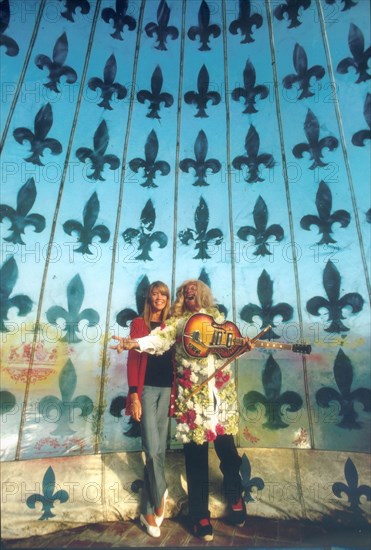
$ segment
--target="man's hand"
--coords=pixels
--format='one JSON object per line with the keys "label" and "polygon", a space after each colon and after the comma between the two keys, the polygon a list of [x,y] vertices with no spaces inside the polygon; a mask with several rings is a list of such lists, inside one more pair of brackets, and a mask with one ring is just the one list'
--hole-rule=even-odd
{"label": "man's hand", "polygon": [[252,340],[250,338],[246,337],[247,338],[243,338],[243,347],[246,347],[246,350],[250,351],[254,348],[254,344]]}
{"label": "man's hand", "polygon": [[139,345],[137,341],[133,339],[120,337],[114,335],[110,338],[117,340],[118,340],[119,343],[115,346],[110,346],[109,345],[110,349],[114,349],[119,353],[120,353],[124,350],[137,349],[139,349]]}
{"label": "man's hand", "polygon": [[140,401],[137,393],[134,393],[130,395],[131,400],[130,409],[130,414],[134,421],[140,422],[142,414],[142,409]]}

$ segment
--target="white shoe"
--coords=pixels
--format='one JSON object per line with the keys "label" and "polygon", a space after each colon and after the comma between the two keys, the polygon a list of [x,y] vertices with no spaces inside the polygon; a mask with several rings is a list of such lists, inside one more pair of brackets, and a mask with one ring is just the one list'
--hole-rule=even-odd
{"label": "white shoe", "polygon": [[166,489],[164,494],[163,497],[163,502],[164,500],[163,507],[162,516],[157,516],[155,512],[154,514],[155,520],[158,527],[160,527],[164,519],[165,514],[165,510],[166,502],[168,495],[168,489]]}
{"label": "white shoe", "polygon": [[160,537],[161,533],[159,526],[155,526],[149,525],[145,518],[144,517],[142,513],[140,516],[140,521],[141,525],[145,527],[148,535],[152,536],[152,537],[156,538]]}

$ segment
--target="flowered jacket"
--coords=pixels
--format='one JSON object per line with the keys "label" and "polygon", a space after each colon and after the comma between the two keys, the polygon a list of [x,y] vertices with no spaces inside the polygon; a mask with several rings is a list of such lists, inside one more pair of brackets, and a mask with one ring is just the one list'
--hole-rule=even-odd
{"label": "flowered jacket", "polygon": [[[177,423],[176,439],[184,443],[193,441],[198,444],[214,440],[217,435],[228,434],[236,434],[238,430],[238,411],[236,390],[230,365],[225,368],[194,396],[187,400],[187,395],[226,362],[213,354],[209,354],[206,358],[193,358],[188,356],[183,347],[182,340],[183,329],[187,321],[192,314],[190,313],[178,318],[171,318],[165,322],[164,328],[157,328],[147,336],[137,339],[141,351],[159,355],[166,351],[175,343],[175,355],[177,391],[175,419]],[[213,315],[217,323],[222,323],[224,319],[223,315],[215,316],[215,310],[207,310],[203,309],[199,312]]]}

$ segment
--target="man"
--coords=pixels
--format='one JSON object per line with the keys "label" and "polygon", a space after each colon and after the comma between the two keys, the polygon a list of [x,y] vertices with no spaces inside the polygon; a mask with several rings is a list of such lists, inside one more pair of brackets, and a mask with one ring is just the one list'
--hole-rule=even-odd
{"label": "man", "polygon": [[[237,396],[230,366],[225,367],[219,377],[214,377],[197,393],[189,398],[194,388],[198,386],[226,362],[213,354],[200,358],[190,357],[184,349],[181,338],[185,324],[193,313],[205,313],[211,315],[217,323],[223,322],[224,318],[217,309],[209,287],[200,281],[191,279],[186,281],[178,288],[171,318],[166,321],[164,328],[154,330],[147,336],[136,339],[113,337],[120,341],[115,348],[119,353],[124,349],[135,349],[152,354],[162,354],[174,345],[177,382],[177,394],[175,414],[177,425],[176,438],[184,443],[185,463],[188,489],[189,511],[195,535],[207,541],[213,540],[213,533],[208,506],[209,494],[208,455],[208,443],[212,441],[220,461],[225,495],[229,505],[229,520],[235,525],[243,526],[246,516],[246,510],[242,495],[241,478],[239,472],[241,460],[236,448],[233,437],[238,431],[238,417]],[[251,349],[250,339],[246,338],[242,340],[244,349]]]}

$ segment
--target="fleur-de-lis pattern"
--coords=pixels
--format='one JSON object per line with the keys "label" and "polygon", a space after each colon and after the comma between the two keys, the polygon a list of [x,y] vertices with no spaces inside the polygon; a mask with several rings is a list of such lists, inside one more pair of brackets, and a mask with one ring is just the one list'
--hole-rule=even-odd
{"label": "fleur-de-lis pattern", "polygon": [[53,113],[50,103],[48,103],[40,109],[36,115],[34,122],[34,132],[25,127],[16,128],[13,133],[14,137],[18,143],[22,144],[27,140],[30,144],[32,155],[29,157],[25,158],[26,161],[37,165],[44,166],[40,158],[43,154],[44,150],[47,149],[54,155],[59,155],[62,151],[62,144],[56,139],[47,137],[48,134],[53,124]]}
{"label": "fleur-de-lis pattern", "polygon": [[95,91],[100,88],[102,101],[97,105],[108,110],[112,110],[111,102],[114,95],[118,100],[122,100],[126,97],[127,93],[126,87],[119,83],[115,82],[117,70],[117,65],[115,56],[112,54],[107,61],[104,68],[104,81],[98,77],[91,78],[88,82],[88,86],[91,90]]}
{"label": "fleur-de-lis pattern", "polygon": [[343,58],[337,65],[337,73],[344,74],[348,72],[350,68],[354,69],[358,77],[355,82],[358,84],[371,79],[371,75],[367,73],[368,66],[368,62],[371,57],[371,45],[365,50],[364,36],[359,27],[351,23],[348,38],[349,49],[352,55],[352,57]]}
{"label": "fleur-de-lis pattern", "polygon": [[274,15],[277,19],[281,21],[285,19],[289,20],[291,22],[288,26],[289,29],[297,27],[301,25],[300,16],[299,14],[301,10],[307,10],[311,5],[311,0],[286,0],[286,2],[280,4],[274,8]]}
{"label": "fleur-de-lis pattern", "polygon": [[273,328],[271,329],[262,336],[262,339],[274,339],[279,338],[279,335],[275,333],[273,329],[276,325],[275,320],[276,317],[280,317],[283,323],[289,321],[293,315],[293,307],[289,304],[284,302],[273,305],[273,282],[266,270],[263,270],[258,280],[257,288],[257,292],[260,303],[260,306],[256,304],[250,303],[244,306],[240,313],[240,318],[249,323],[254,323],[253,319],[255,316],[260,318],[262,322],[262,329],[268,325],[272,325]]}
{"label": "fleur-de-lis pattern", "polygon": [[68,42],[66,33],[63,33],[57,40],[54,46],[52,60],[47,55],[39,54],[35,59],[35,63],[38,68],[42,70],[45,68],[49,71],[48,77],[49,81],[47,84],[44,84],[45,87],[57,93],[61,93],[58,87],[62,76],[68,84],[76,83],[77,77],[75,70],[65,64],[68,53]]}
{"label": "fleur-de-lis pattern", "polygon": [[102,173],[106,164],[109,166],[110,170],[116,170],[120,164],[120,160],[116,155],[110,154],[105,154],[109,143],[109,137],[107,124],[104,119],[95,131],[93,143],[94,149],[83,147],[77,148],[76,155],[80,162],[86,162],[86,160],[90,159],[91,165],[93,172],[87,175],[88,178],[94,180],[105,181],[105,179],[102,175]]}
{"label": "fleur-de-lis pattern", "polygon": [[204,131],[200,130],[195,142],[194,147],[195,159],[188,158],[181,160],[179,165],[181,170],[185,172],[189,172],[191,168],[194,171],[196,179],[193,185],[196,186],[208,186],[207,179],[207,173],[209,169],[213,174],[218,173],[221,169],[221,164],[218,160],[213,158],[209,159],[206,159],[208,148],[208,142],[207,137]]}
{"label": "fleur-de-lis pattern", "polygon": [[221,30],[219,26],[215,24],[210,24],[210,10],[208,5],[206,1],[202,0],[198,13],[198,25],[190,27],[187,34],[189,38],[194,42],[198,36],[200,43],[199,51],[208,51],[211,49],[209,45],[210,41],[210,36],[216,38],[220,36]]}
{"label": "fleur-de-lis pattern", "polygon": [[308,141],[308,143],[301,143],[294,146],[293,151],[295,158],[303,158],[303,153],[309,153],[311,161],[313,161],[309,168],[312,170],[318,167],[325,167],[328,163],[324,162],[322,150],[326,148],[330,151],[335,150],[338,146],[338,139],[332,136],[327,136],[319,139],[320,133],[320,125],[318,119],[309,108],[307,114],[304,124],[304,131]]}
{"label": "fleur-de-lis pattern", "polygon": [[[80,416],[86,419],[93,410],[93,401],[86,395],[80,395],[74,398],[77,382],[77,377],[75,368],[71,360],[69,359],[61,371],[59,378],[59,388],[62,400],[54,395],[49,395],[42,398],[38,405],[38,409],[43,418],[50,423],[57,424],[56,428],[50,434],[62,437],[73,435],[76,431],[69,426],[74,420],[74,412],[76,409],[80,411]],[[57,416],[54,411],[58,412]]]}
{"label": "fleur-de-lis pattern", "polygon": [[148,23],[145,28],[146,33],[149,37],[153,37],[156,33],[157,37],[157,43],[155,46],[155,48],[162,51],[167,50],[166,44],[168,35],[173,41],[177,39],[179,35],[178,29],[174,26],[168,25],[171,11],[166,1],[167,0],[160,0],[157,12],[157,24],[153,22]]}
{"label": "fleur-de-lis pattern", "polygon": [[360,403],[366,412],[371,412],[371,389],[363,387],[359,387],[355,389],[351,389],[353,381],[354,370],[351,362],[342,349],[339,350],[335,360],[333,369],[334,377],[338,390],[328,386],[320,388],[316,393],[316,401],[319,406],[327,409],[331,403],[338,402],[340,407],[338,414],[341,418],[337,424],[338,427],[349,430],[356,429],[361,429],[362,425],[358,418],[359,415],[355,407],[355,403]]}
{"label": "fleur-de-lis pattern", "polygon": [[346,496],[352,511],[356,513],[362,513],[360,505],[361,505],[361,497],[366,497],[367,502],[371,500],[371,487],[365,484],[359,485],[359,476],[355,465],[351,458],[348,458],[345,463],[344,470],[345,479],[346,483],[338,481],[332,484],[332,488],[333,494],[340,499],[342,499]]}
{"label": "fleur-de-lis pattern", "polygon": [[198,75],[197,84],[197,91],[189,91],[184,94],[184,99],[187,104],[195,104],[197,108],[197,113],[193,116],[203,118],[208,117],[208,114],[206,112],[208,102],[210,101],[212,105],[217,105],[220,103],[221,97],[219,93],[214,91],[209,91],[209,74],[207,69],[205,65],[203,65],[200,70]]}
{"label": "fleur-de-lis pattern", "polygon": [[254,42],[254,38],[252,36],[253,32],[253,28],[258,29],[262,26],[263,22],[263,16],[259,13],[251,13],[251,4],[250,0],[239,0],[239,9],[238,18],[234,20],[230,23],[229,30],[234,36],[240,32],[242,37],[241,44],[244,44]]}
{"label": "fleur-de-lis pattern", "polygon": [[63,225],[64,232],[70,235],[76,234],[78,237],[78,242],[81,243],[79,247],[75,249],[75,251],[83,254],[93,254],[89,247],[92,243],[93,239],[97,237],[101,243],[106,243],[110,237],[110,230],[104,225],[95,225],[100,209],[100,204],[96,191],[89,199],[86,204],[83,211],[83,225],[82,223],[72,219],[66,221]]}
{"label": "fleur-de-lis pattern", "polygon": [[7,29],[9,25],[10,17],[10,11],[9,0],[3,0],[0,5],[0,47],[4,45],[6,55],[12,57],[16,56],[19,52],[19,47],[16,41],[12,38],[4,34]]}
{"label": "fleur-de-lis pattern", "polygon": [[29,214],[29,213],[35,202],[37,194],[34,178],[30,178],[20,189],[17,195],[17,204],[16,209],[8,205],[2,204],[0,206],[0,222],[4,222],[4,219],[8,219],[11,224],[9,228],[10,233],[7,237],[3,237],[4,241],[24,245],[25,243],[22,237],[25,233],[26,227],[31,226],[37,234],[43,231],[45,227],[45,219],[42,215],[34,213]]}
{"label": "fleur-de-lis pattern", "polygon": [[349,292],[340,297],[341,283],[341,277],[338,270],[332,261],[328,261],[323,273],[323,285],[327,295],[328,299],[321,296],[316,296],[307,301],[306,307],[309,313],[315,316],[319,316],[322,308],[328,311],[328,322],[331,324],[323,330],[332,333],[342,333],[351,330],[343,322],[345,308],[350,308],[351,314],[357,314],[363,309],[364,301],[363,297],[358,292]]}
{"label": "fleur-de-lis pattern", "polygon": [[13,393],[10,392],[5,390],[1,390],[0,393],[0,416],[6,415],[9,412],[13,410],[16,404],[16,399]]}
{"label": "fleur-de-lis pattern", "polygon": [[246,503],[255,501],[251,494],[252,488],[255,487],[259,490],[263,490],[265,485],[264,480],[259,477],[251,477],[251,464],[246,454],[244,453],[241,458],[241,464],[240,468],[241,482],[244,495],[244,499]]}
{"label": "fleur-de-lis pattern", "polygon": [[[359,429],[339,428],[343,416],[336,415],[333,425],[315,421],[342,407],[337,400],[325,408],[318,405],[315,395],[320,388],[332,388],[343,396],[360,388],[367,390],[367,347],[370,342],[367,265],[370,242],[369,158],[370,124],[368,2],[352,0],[254,2],[250,0],[202,1],[142,0],[57,0],[57,20],[52,21],[49,2],[36,2],[36,9],[23,18],[17,0],[1,0],[0,5],[0,41],[2,60],[2,91],[0,145],[2,159],[0,213],[2,224],[1,323],[5,344],[2,355],[2,391],[13,394],[15,403],[3,425],[7,444],[2,451],[5,461],[60,456],[76,450],[80,453],[140,450],[139,427],[121,417],[122,430],[110,409],[117,412],[126,393],[126,355],[108,351],[112,332],[127,335],[131,320],[142,313],[144,296],[150,282],[160,279],[169,285],[173,299],[177,285],[189,278],[199,278],[211,287],[220,310],[251,336],[269,323],[274,327],[264,338],[275,343],[308,340],[313,352],[303,360],[291,353],[271,352],[282,373],[282,386],[276,397],[290,390],[300,395],[304,402],[285,429],[266,429],[265,406],[256,402],[262,420],[252,426],[240,416],[238,443],[264,447],[314,446],[323,450],[369,451],[367,415],[360,400],[353,401]],[[94,409],[87,419],[78,418],[83,433],[43,436],[44,422],[36,423],[27,412],[33,403],[54,395],[60,399],[57,377],[69,360],[74,365],[78,387],[94,401]],[[239,402],[249,390],[267,395],[260,379],[269,351],[256,348],[236,363]],[[351,381],[340,389],[332,367],[333,339],[351,363]],[[248,485],[251,472],[246,471],[245,498],[260,488]],[[248,452],[255,477],[261,475]],[[53,432],[61,422],[46,425]]]}
{"label": "fleur-de-lis pattern", "polygon": [[97,311],[91,308],[87,308],[81,311],[81,307],[84,300],[84,286],[80,276],[77,274],[69,283],[67,287],[67,298],[68,310],[60,306],[55,305],[49,308],[46,313],[47,321],[53,325],[58,325],[58,320],[62,318],[65,322],[61,332],[67,332],[60,340],[70,343],[77,343],[82,341],[78,334],[80,333],[79,322],[87,319],[89,327],[95,326],[99,321],[99,315]]}
{"label": "fleur-de-lis pattern", "polygon": [[45,474],[42,483],[42,487],[43,491],[42,494],[34,493],[27,497],[26,504],[31,509],[36,509],[36,503],[42,503],[42,516],[38,519],[43,520],[48,520],[57,516],[51,511],[54,507],[54,502],[58,501],[62,504],[69,500],[69,495],[67,491],[63,489],[59,489],[55,491],[56,487],[56,483],[55,474],[53,469],[50,465]]}
{"label": "fleur-de-lis pattern", "polygon": [[151,91],[147,90],[140,90],[137,95],[138,101],[143,104],[147,101],[149,102],[149,111],[146,116],[149,118],[161,119],[159,112],[162,104],[167,108],[172,106],[174,99],[170,93],[165,92],[161,92],[163,84],[163,77],[161,68],[158,64],[153,73],[151,79]]}
{"label": "fleur-de-lis pattern", "polygon": [[333,224],[337,223],[343,228],[347,227],[350,222],[350,214],[345,210],[338,210],[334,212],[331,212],[332,204],[332,194],[330,189],[325,182],[321,181],[318,188],[315,201],[317,209],[319,215],[306,215],[301,219],[300,224],[302,228],[309,231],[312,225],[316,225],[322,238],[316,243],[319,245],[334,243],[338,242],[331,237]]}
{"label": "fleur-de-lis pattern", "polygon": [[122,34],[124,31],[124,27],[127,27],[130,32],[136,29],[136,21],[131,15],[127,15],[128,7],[128,0],[116,0],[115,7],[116,5],[116,9],[106,7],[102,11],[102,19],[107,23],[112,23],[115,30],[111,35],[114,39],[120,40],[124,40]]}
{"label": "fleur-de-lis pattern", "polygon": [[275,163],[273,156],[267,153],[259,153],[260,145],[260,138],[258,133],[253,125],[251,124],[245,140],[245,149],[248,155],[241,155],[234,158],[232,163],[234,168],[241,171],[245,165],[247,169],[247,174],[244,180],[248,183],[262,182],[265,179],[261,177],[260,168],[260,164],[270,169],[274,167]]}
{"label": "fleur-de-lis pattern", "polygon": [[282,384],[282,374],[279,365],[270,354],[262,374],[262,382],[264,390],[264,394],[257,391],[249,391],[243,398],[243,406],[248,411],[255,411],[257,403],[261,403],[265,408],[266,421],[263,425],[268,429],[272,430],[276,430],[289,427],[289,424],[284,419],[284,411],[283,407],[286,405],[285,411],[296,412],[303,406],[303,401],[301,397],[297,392],[290,390],[285,391],[281,394]]}
{"label": "fleur-de-lis pattern", "polygon": [[179,232],[179,238],[182,244],[188,245],[191,240],[195,241],[195,249],[197,253],[194,259],[201,259],[203,260],[210,259],[208,252],[209,245],[213,243],[216,245],[220,245],[223,239],[223,232],[218,228],[208,229],[209,221],[209,209],[205,200],[201,197],[194,216],[195,228],[188,228]]}
{"label": "fleur-de-lis pattern", "polygon": [[299,100],[314,96],[314,92],[310,88],[312,79],[319,81],[325,76],[325,70],[322,66],[316,65],[308,69],[308,64],[307,55],[303,47],[298,44],[295,44],[293,55],[293,62],[296,73],[287,75],[283,80],[283,86],[288,89],[291,89],[296,82],[300,91]]}
{"label": "fleur-de-lis pattern", "polygon": [[249,226],[243,226],[238,230],[237,235],[241,239],[247,242],[251,236],[255,240],[256,250],[254,251],[254,255],[259,256],[272,255],[269,249],[269,240],[273,237],[277,243],[283,240],[284,234],[282,227],[278,224],[273,224],[267,227],[268,217],[268,210],[265,202],[260,195],[254,205],[253,215],[255,227]]}
{"label": "fleur-de-lis pattern", "polygon": [[135,258],[136,260],[149,261],[153,260],[149,253],[151,250],[154,243],[157,243],[159,248],[165,248],[168,242],[168,237],[163,231],[151,231],[154,229],[156,222],[156,212],[151,199],[149,199],[141,212],[140,223],[139,229],[133,228],[127,228],[122,234],[125,243],[134,244],[139,252],[139,253]]}
{"label": "fleur-de-lis pattern", "polygon": [[90,4],[88,0],[62,0],[64,4],[65,10],[61,12],[61,15],[70,22],[74,22],[74,16],[77,9],[81,14],[85,15],[90,12]]}
{"label": "fleur-de-lis pattern", "polygon": [[267,98],[269,94],[268,86],[260,85],[255,86],[256,78],[256,73],[253,65],[248,59],[243,73],[243,77],[244,87],[235,88],[232,92],[232,99],[239,102],[242,97],[246,106],[243,113],[248,113],[250,114],[258,112],[255,106],[255,99],[259,96],[261,100]]}
{"label": "fleur-de-lis pattern", "polygon": [[0,309],[0,332],[9,332],[5,322],[8,320],[8,313],[11,308],[16,308],[18,315],[22,317],[27,315],[32,309],[32,301],[29,296],[22,294],[11,295],[18,279],[19,270],[14,257],[11,257],[3,263],[0,269],[0,294],[1,298]]}
{"label": "fleur-de-lis pattern", "polygon": [[157,171],[163,176],[168,175],[170,171],[170,166],[166,161],[160,160],[156,160],[158,152],[159,146],[158,140],[156,132],[153,129],[148,136],[145,145],[145,159],[138,157],[129,161],[129,165],[133,172],[137,173],[142,169],[144,173],[144,181],[140,185],[147,188],[155,188],[159,186],[155,182]]}

